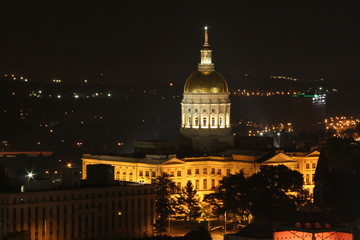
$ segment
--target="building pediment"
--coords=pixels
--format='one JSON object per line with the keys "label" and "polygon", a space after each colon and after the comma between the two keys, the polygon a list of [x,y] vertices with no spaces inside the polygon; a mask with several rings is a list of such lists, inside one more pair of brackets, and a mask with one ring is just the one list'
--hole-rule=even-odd
{"label": "building pediment", "polygon": [[295,160],[291,157],[283,153],[279,153],[274,156],[264,161],[265,165],[267,163],[277,163],[292,162],[296,162],[296,160]]}
{"label": "building pediment", "polygon": [[184,164],[185,162],[177,158],[171,158],[173,159],[169,159],[169,160],[164,162],[163,164],[162,162],[162,165],[177,164]]}
{"label": "building pediment", "polygon": [[305,156],[306,157],[319,157],[320,156],[320,152],[316,150],[317,151],[314,151]]}

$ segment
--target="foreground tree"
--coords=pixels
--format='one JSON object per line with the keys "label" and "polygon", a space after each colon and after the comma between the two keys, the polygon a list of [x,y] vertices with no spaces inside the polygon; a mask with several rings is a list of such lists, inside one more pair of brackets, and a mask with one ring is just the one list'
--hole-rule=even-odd
{"label": "foreground tree", "polygon": [[303,189],[303,177],[299,172],[292,170],[283,165],[277,166],[262,166],[259,172],[249,177],[245,177],[244,173],[242,172],[223,178],[218,192],[212,196],[223,202],[223,211],[230,211],[246,218],[246,217],[251,215],[255,216],[264,215],[271,218],[283,217],[295,211],[309,201],[309,197],[308,192]]}
{"label": "foreground tree", "polygon": [[158,176],[155,183],[156,185],[155,189],[156,193],[156,207],[155,205],[157,215],[156,228],[160,233],[165,232],[166,225],[166,221],[170,214],[173,214],[173,209],[171,195],[175,193],[176,192],[176,188],[175,183],[171,180],[169,175],[168,174],[163,172],[160,176]]}
{"label": "foreground tree", "polygon": [[180,195],[177,198],[177,205],[176,209],[179,214],[185,214],[187,222],[188,221],[192,219],[196,219],[197,216],[199,216],[200,207],[199,206],[199,201],[197,197],[196,196],[197,191],[194,188],[191,182],[192,181],[188,181],[185,187],[181,189]]}

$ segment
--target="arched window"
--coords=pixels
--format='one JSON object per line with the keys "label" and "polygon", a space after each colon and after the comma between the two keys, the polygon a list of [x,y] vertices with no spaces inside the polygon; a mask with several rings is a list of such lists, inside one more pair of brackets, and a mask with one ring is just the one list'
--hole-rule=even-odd
{"label": "arched window", "polygon": [[188,118],[187,125],[191,125],[191,115],[189,115]]}
{"label": "arched window", "polygon": [[195,117],[194,122],[194,126],[198,126],[199,124],[199,118],[197,117]]}
{"label": "arched window", "polygon": [[221,115],[219,118],[219,125],[222,126],[223,124],[223,117]]}
{"label": "arched window", "polygon": [[116,173],[115,180],[119,181],[120,179],[120,173],[118,170]]}
{"label": "arched window", "polygon": [[126,181],[126,172],[123,172],[122,179],[122,181]]}
{"label": "arched window", "polygon": [[132,182],[133,180],[133,173],[131,171],[129,174],[129,181]]}
{"label": "arched window", "polygon": [[207,118],[205,117],[203,117],[203,121],[202,125],[205,126],[207,126]]}
{"label": "arched window", "polygon": [[215,117],[212,117],[211,120],[211,126],[215,126]]}

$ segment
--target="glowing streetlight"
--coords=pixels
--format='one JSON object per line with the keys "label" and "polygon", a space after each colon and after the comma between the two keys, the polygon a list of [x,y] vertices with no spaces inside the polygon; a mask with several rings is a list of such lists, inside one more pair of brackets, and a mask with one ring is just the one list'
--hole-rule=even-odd
{"label": "glowing streetlight", "polygon": [[32,172],[28,172],[27,175],[28,180],[29,179],[33,179],[35,174]]}

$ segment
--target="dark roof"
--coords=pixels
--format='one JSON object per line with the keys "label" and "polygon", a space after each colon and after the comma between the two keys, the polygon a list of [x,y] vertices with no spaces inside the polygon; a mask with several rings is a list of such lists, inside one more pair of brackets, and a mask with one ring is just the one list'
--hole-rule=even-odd
{"label": "dark roof", "polygon": [[317,182],[324,181],[325,179],[326,181],[329,176],[329,170],[328,161],[325,155],[325,151],[323,150],[322,150],[319,157],[316,169],[314,181]]}

